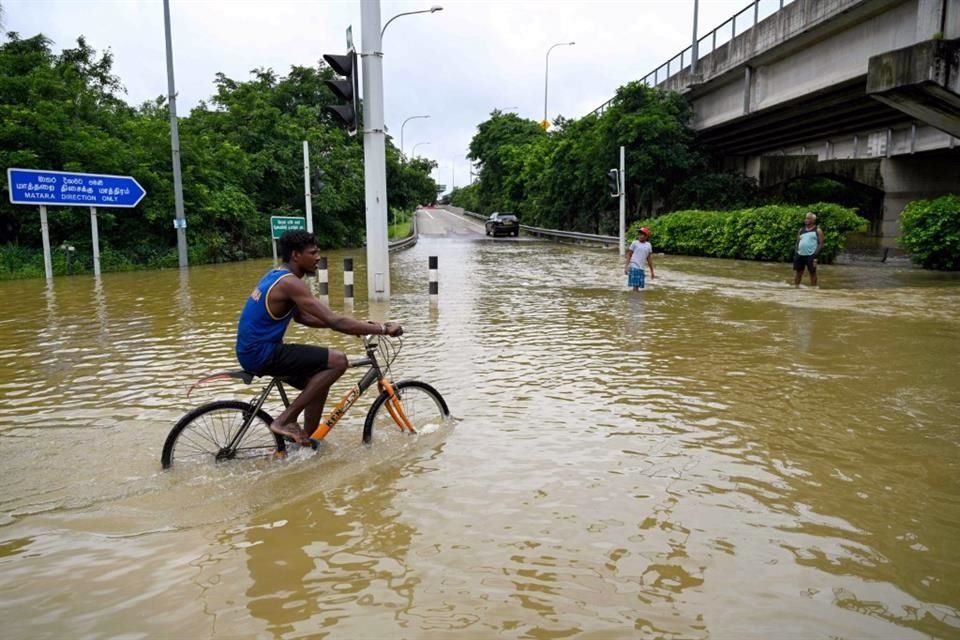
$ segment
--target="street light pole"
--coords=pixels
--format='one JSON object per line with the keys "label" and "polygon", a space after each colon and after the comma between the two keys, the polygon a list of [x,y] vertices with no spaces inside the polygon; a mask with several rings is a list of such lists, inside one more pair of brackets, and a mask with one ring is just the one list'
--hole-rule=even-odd
{"label": "street light pole", "polygon": [[432,144],[429,142],[422,142],[414,144],[411,154],[411,158],[415,158],[416,157],[415,152],[416,152],[416,148],[421,145],[427,145]]}
{"label": "street light pole", "polygon": [[375,301],[390,300],[390,283],[387,222],[387,204],[382,56],[379,0],[361,0],[361,15],[363,83],[363,125],[365,212],[368,294],[368,300]]}
{"label": "street light pole", "polygon": [[428,10],[398,14],[381,27],[380,0],[360,0],[362,44],[363,112],[364,182],[368,296],[368,301],[388,301],[390,297],[390,283],[387,218],[388,205],[387,200],[386,177],[382,38],[388,24],[401,15],[439,11],[441,7],[435,6]]}
{"label": "street light pole", "polygon": [[571,46],[575,44],[575,42],[568,42],[566,43],[557,43],[548,48],[546,55],[545,76],[544,108],[544,115],[543,126],[545,130],[549,124],[548,117],[548,86],[549,64],[549,56],[552,49],[558,46]]}
{"label": "street light pole", "polygon": [[698,12],[699,0],[694,0],[693,32],[693,40],[691,50],[691,74],[695,74],[697,69],[698,55]]}
{"label": "street light pole", "polygon": [[403,153],[404,145],[403,140],[404,128],[407,122],[413,119],[424,118],[430,118],[430,115],[415,115],[417,116],[412,116],[403,121],[401,128],[401,158],[403,158]]}
{"label": "street light pole", "polygon": [[188,267],[188,258],[186,236],[186,225],[183,200],[178,123],[176,108],[176,96],[174,76],[170,19],[169,0],[163,0],[168,84],[168,101],[170,120],[173,175],[175,196],[175,223],[177,235],[178,255],[178,264],[181,269]]}

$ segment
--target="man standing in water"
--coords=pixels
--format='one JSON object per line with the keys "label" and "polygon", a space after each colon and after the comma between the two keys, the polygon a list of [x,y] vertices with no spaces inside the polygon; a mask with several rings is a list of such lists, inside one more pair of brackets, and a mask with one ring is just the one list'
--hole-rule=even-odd
{"label": "man standing in water", "polygon": [[[301,445],[309,445],[309,437],[319,424],[330,387],[346,370],[348,362],[344,353],[321,346],[282,343],[282,337],[291,319],[308,327],[327,328],[349,335],[383,334],[393,336],[402,335],[402,327],[396,323],[364,322],[338,314],[318,301],[301,278],[305,274],[314,275],[320,259],[316,239],[312,233],[300,230],[286,232],[279,238],[278,243],[283,264],[267,273],[249,296],[239,319],[236,346],[237,358],[243,369],[261,376],[278,376],[303,391],[269,426],[271,431],[290,438]],[[297,422],[300,413],[305,413],[303,430]]]}
{"label": "man standing in water", "polygon": [[804,224],[799,231],[797,241],[793,268],[795,273],[794,286],[798,288],[805,268],[809,273],[811,286],[817,286],[818,282],[817,271],[817,257],[822,249],[824,242],[824,236],[822,231],[816,223],[816,215],[811,211],[806,214]]}
{"label": "man standing in water", "polygon": [[635,291],[645,287],[645,275],[644,264],[650,267],[650,279],[655,279],[654,267],[652,257],[652,246],[648,241],[650,234],[648,227],[642,227],[639,231],[638,237],[630,246],[627,252],[624,268],[624,274],[628,276],[628,285]]}

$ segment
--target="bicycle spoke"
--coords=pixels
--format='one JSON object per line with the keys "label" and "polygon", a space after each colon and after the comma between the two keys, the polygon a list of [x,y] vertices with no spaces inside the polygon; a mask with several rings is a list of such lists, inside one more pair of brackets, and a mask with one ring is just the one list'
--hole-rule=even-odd
{"label": "bicycle spoke", "polygon": [[[182,462],[192,462],[215,461],[238,458],[247,459],[269,456],[279,448],[274,434],[269,430],[264,416],[256,416],[238,442],[233,441],[251,416],[248,406],[241,403],[232,403],[226,402],[203,409],[184,424],[170,445],[170,459],[175,458]],[[232,442],[233,448],[229,448]]]}

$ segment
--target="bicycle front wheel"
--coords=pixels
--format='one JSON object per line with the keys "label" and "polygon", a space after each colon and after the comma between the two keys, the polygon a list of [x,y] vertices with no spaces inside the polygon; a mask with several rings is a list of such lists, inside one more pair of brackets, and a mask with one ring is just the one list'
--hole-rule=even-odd
{"label": "bicycle front wheel", "polygon": [[[253,414],[254,407],[248,403],[239,401],[217,401],[200,407],[189,412],[173,427],[166,440],[162,451],[161,462],[164,469],[170,468],[175,463],[217,463],[225,460],[263,458],[285,452],[285,442],[282,436],[273,433],[268,428],[273,419],[262,409]],[[252,418],[241,436],[237,438],[251,414]]]}
{"label": "bicycle front wheel", "polygon": [[[406,380],[394,384],[395,391],[411,424],[418,433],[438,427],[450,418],[450,413],[446,403],[441,394],[429,384],[413,380]],[[391,416],[387,407],[388,395],[382,391],[371,407],[365,421],[363,433],[363,443],[370,444],[374,430],[397,429],[398,426]]]}

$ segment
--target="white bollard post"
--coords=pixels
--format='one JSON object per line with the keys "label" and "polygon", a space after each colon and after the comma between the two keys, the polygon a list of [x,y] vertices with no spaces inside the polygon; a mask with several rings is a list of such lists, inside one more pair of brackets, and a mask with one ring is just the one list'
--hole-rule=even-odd
{"label": "white bollard post", "polygon": [[429,256],[429,293],[431,297],[431,300],[436,300],[438,295],[438,256]]}
{"label": "white bollard post", "polygon": [[329,295],[328,271],[328,260],[326,256],[321,256],[319,267],[319,295],[325,298]]}
{"label": "white bollard post", "polygon": [[343,276],[344,280],[344,299],[352,304],[354,296],[354,283],[353,262],[353,258],[344,258],[344,272]]}

